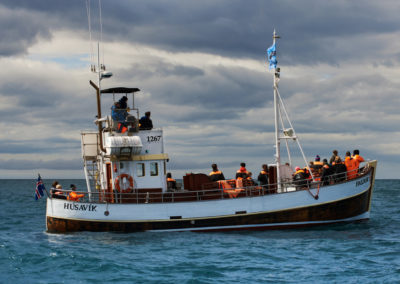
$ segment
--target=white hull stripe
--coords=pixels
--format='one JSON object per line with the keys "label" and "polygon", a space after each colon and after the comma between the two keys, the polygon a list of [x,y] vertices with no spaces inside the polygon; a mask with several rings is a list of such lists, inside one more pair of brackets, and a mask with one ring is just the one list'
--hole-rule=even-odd
{"label": "white hull stripe", "polygon": [[311,221],[297,222],[275,223],[271,224],[271,223],[264,224],[244,225],[223,226],[205,227],[190,228],[178,229],[174,229],[152,230],[148,230],[148,232],[172,232],[177,231],[175,232],[184,231],[202,231],[213,230],[240,229],[266,227],[286,227],[284,226],[290,227],[306,225],[314,225],[335,223],[346,222],[351,222],[359,220],[369,219],[369,212],[366,212],[357,216],[344,219],[335,220],[319,221]]}

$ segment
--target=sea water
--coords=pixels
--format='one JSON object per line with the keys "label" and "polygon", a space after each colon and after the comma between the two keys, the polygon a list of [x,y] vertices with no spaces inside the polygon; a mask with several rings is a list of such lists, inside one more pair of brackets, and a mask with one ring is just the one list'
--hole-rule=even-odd
{"label": "sea water", "polygon": [[[45,198],[34,201],[35,180],[0,180],[0,283],[267,283],[400,283],[400,180],[377,180],[372,200],[371,218],[368,222],[310,228],[256,232],[200,233],[187,232],[155,233],[102,233],[84,232],[69,234],[50,234],[45,232]],[[60,180],[66,189],[72,182],[80,188],[85,188],[85,180]],[[45,187],[49,190],[51,181],[45,180]]]}

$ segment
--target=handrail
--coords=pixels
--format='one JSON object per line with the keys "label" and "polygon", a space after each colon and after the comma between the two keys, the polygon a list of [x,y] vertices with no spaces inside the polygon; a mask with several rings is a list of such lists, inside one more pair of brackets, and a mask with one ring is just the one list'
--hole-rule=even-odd
{"label": "handrail", "polygon": [[[301,186],[293,182],[281,183],[281,188],[285,190],[285,192],[277,193],[277,184],[247,186],[242,188],[233,188],[229,190],[233,190],[242,189],[238,193],[236,197],[232,197],[228,192],[218,188],[196,191],[181,190],[172,192],[146,192],[145,190],[142,192],[136,191],[129,193],[108,192],[102,191],[91,192],[91,197],[89,200],[89,192],[77,191],[75,192],[79,194],[83,194],[85,196],[74,202],[85,203],[112,203],[107,201],[108,196],[115,193],[115,203],[134,203],[138,204],[147,203],[172,203],[184,201],[202,201],[235,198],[260,196],[272,194],[281,194],[289,191],[288,188],[295,188],[295,191],[304,190],[308,190],[323,187],[322,181],[318,182],[314,182],[309,180],[300,180],[307,183]],[[357,170],[358,174],[355,178],[359,178],[369,173],[372,168],[367,165]],[[328,186],[341,183],[348,181],[346,178],[344,181],[335,182],[335,178],[339,174],[334,174],[329,176],[328,176],[332,182]],[[64,200],[72,190],[57,190],[62,193]],[[53,193],[51,198],[57,198]]]}

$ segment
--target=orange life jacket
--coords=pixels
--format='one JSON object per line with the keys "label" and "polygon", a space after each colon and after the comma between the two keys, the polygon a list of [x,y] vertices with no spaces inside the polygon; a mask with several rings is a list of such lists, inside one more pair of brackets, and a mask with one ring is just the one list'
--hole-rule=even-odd
{"label": "orange life jacket", "polygon": [[248,174],[248,172],[246,168],[245,167],[241,167],[237,172],[238,173],[243,173]]}
{"label": "orange life jacket", "polygon": [[222,174],[222,172],[218,170],[219,171],[214,171],[210,172],[209,176],[215,175],[218,174]]}
{"label": "orange life jacket", "polygon": [[84,194],[78,194],[74,191],[73,191],[71,192],[70,192],[68,196],[68,200],[75,201],[79,201],[80,198],[84,197]]}
{"label": "orange life jacket", "polygon": [[176,182],[176,180],[172,178],[167,178],[167,182]]}
{"label": "orange life jacket", "polygon": [[364,162],[364,158],[359,155],[354,155],[356,156],[353,156],[354,161],[355,159],[355,161],[358,169],[360,163],[363,162]]}
{"label": "orange life jacket", "polygon": [[345,163],[347,171],[347,179],[350,180],[356,178],[358,169],[358,165],[359,163],[354,159],[348,156],[345,159]]}

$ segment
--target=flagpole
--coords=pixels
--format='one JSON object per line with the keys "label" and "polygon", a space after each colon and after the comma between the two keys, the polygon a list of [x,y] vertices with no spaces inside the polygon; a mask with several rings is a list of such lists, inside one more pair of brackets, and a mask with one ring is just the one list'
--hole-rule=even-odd
{"label": "flagpole", "polygon": [[47,197],[50,198],[50,196],[47,190],[44,185],[43,180],[41,178],[40,172],[39,174],[38,172],[38,176],[42,181],[44,190],[45,190]]}

